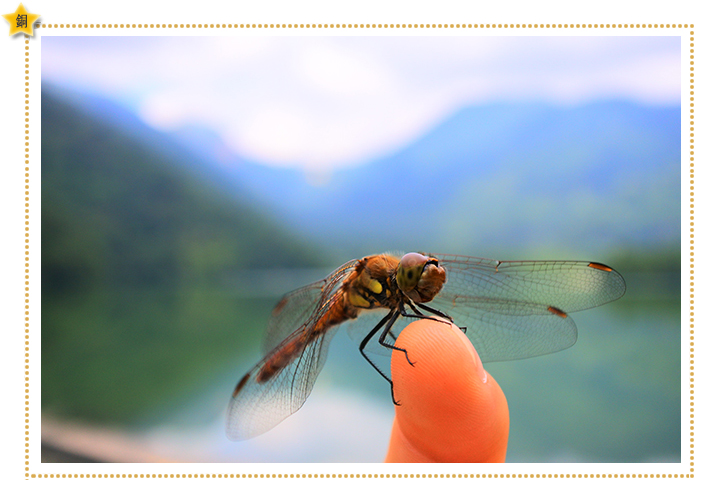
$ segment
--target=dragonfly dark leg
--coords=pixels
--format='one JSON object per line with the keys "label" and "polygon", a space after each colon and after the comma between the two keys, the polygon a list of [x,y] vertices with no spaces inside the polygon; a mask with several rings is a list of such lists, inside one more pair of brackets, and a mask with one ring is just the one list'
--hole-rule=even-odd
{"label": "dragonfly dark leg", "polygon": [[416,305],[423,309],[440,317],[442,317],[448,320],[453,323],[453,318],[446,314],[434,308],[433,308],[421,303],[419,303]]}
{"label": "dragonfly dark leg", "polygon": [[[423,304],[419,303],[416,306],[420,307],[425,310],[449,321],[446,322],[442,321],[430,316],[426,316],[421,313],[415,306],[410,304],[410,306],[416,315],[403,314],[403,316],[408,317],[418,317],[426,319],[431,319],[449,324],[455,324],[452,318],[448,315],[440,311]],[[458,327],[466,334],[467,327]]]}
{"label": "dragonfly dark leg", "polygon": [[398,406],[400,403],[396,401],[394,396],[393,381],[385,374],[378,367],[367,355],[364,350],[367,344],[378,331],[384,326],[385,328],[382,336],[386,336],[389,332],[391,335],[391,328],[393,324],[399,316],[399,313],[393,309],[372,329],[362,341],[359,347],[360,352],[372,367],[384,378],[390,383],[391,395],[393,403]]}
{"label": "dragonfly dark leg", "polygon": [[[370,331],[360,344],[359,351],[372,367],[392,385],[392,382],[390,378],[380,370],[378,366],[368,357],[364,350],[367,344],[378,331],[390,321],[394,322],[398,316],[397,312],[393,309]],[[387,329],[391,328],[391,323]]]}
{"label": "dragonfly dark leg", "polygon": [[383,347],[403,352],[409,364],[413,366],[414,364],[409,358],[406,350],[402,348],[390,344],[385,341],[387,335],[391,333],[391,329],[396,319],[402,312],[401,310],[396,316],[395,319],[390,320],[386,325],[378,341]]}
{"label": "dragonfly dark leg", "polygon": [[414,312],[414,314],[409,313],[401,311],[400,312],[403,317],[412,318],[425,319],[432,320],[451,325],[450,321],[446,321],[438,317],[432,316],[428,316],[421,313],[417,308],[412,305],[410,306]]}
{"label": "dragonfly dark leg", "polygon": [[418,308],[413,305],[414,304],[409,303],[410,308],[411,308],[414,313],[414,315],[410,315],[406,314],[403,316],[414,317],[427,318]]}

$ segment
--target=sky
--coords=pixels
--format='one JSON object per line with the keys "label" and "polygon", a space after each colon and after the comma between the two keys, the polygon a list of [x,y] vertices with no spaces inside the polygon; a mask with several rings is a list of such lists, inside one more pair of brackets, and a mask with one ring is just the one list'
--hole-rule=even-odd
{"label": "sky", "polygon": [[152,127],[169,132],[187,126],[203,126],[216,133],[234,154],[268,165],[322,171],[359,164],[404,147],[459,110],[471,104],[538,102],[571,105],[618,98],[651,105],[680,105],[681,42],[679,37],[547,36],[394,36],[382,37],[256,36],[230,37],[44,37],[42,45],[42,81],[105,97],[129,108]]}

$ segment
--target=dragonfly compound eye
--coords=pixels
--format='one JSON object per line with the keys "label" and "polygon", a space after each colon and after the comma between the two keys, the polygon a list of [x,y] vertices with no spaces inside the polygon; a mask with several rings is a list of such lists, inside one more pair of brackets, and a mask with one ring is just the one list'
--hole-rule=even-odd
{"label": "dragonfly compound eye", "polygon": [[397,283],[399,287],[405,294],[415,289],[421,277],[424,267],[428,260],[426,257],[418,253],[408,253],[402,257],[398,265],[397,272]]}
{"label": "dragonfly compound eye", "polygon": [[418,253],[408,253],[400,261],[397,270],[397,283],[401,291],[416,303],[423,303],[431,301],[442,288],[446,280],[446,270],[441,266],[436,258],[428,257]]}

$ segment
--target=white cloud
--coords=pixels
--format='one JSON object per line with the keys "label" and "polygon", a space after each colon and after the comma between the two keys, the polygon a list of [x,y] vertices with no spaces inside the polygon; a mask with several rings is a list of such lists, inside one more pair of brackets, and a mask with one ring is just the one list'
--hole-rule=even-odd
{"label": "white cloud", "polygon": [[272,165],[295,165],[315,170],[353,164],[397,149],[413,140],[454,111],[470,103],[537,101],[571,104],[614,98],[652,104],[678,104],[680,99],[680,43],[678,38],[650,37],[264,37],[245,37],[43,38],[43,79],[98,93],[134,107],[147,123],[166,131],[188,123],[206,125],[221,135],[229,147],[243,155]]}
{"label": "white cloud", "polygon": [[380,63],[372,57],[363,55],[364,53],[334,44],[324,44],[319,42],[299,51],[293,61],[294,72],[313,88],[326,96],[381,96],[392,91],[395,86],[395,81],[387,66]]}

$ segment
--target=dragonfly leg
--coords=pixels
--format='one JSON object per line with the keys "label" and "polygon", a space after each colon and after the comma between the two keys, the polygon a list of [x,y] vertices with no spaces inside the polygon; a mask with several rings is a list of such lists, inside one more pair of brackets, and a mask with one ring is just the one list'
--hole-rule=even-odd
{"label": "dragonfly leg", "polygon": [[396,319],[403,312],[401,311],[395,315],[394,319],[389,320],[384,326],[384,329],[378,341],[379,344],[386,348],[403,352],[405,355],[405,357],[410,365],[414,366],[414,362],[409,359],[406,349],[404,349],[388,343],[385,340],[388,334],[391,334],[391,329]]}
{"label": "dragonfly leg", "polygon": [[380,369],[367,355],[364,349],[373,336],[385,325],[385,334],[390,331],[392,325],[399,315],[396,310],[393,309],[372,329],[362,341],[359,347],[359,350],[361,354],[376,371],[384,378],[388,381],[390,385],[393,403],[396,405],[400,405],[394,398],[393,383],[391,379],[384,373]]}
{"label": "dragonfly leg", "polygon": [[393,383],[391,380],[390,382],[391,396],[393,404],[396,406],[401,406],[401,403],[397,401],[396,400],[394,396],[394,390]]}
{"label": "dragonfly leg", "polygon": [[416,305],[420,307],[423,309],[440,317],[444,318],[448,320],[452,323],[454,322],[453,318],[445,313],[421,303],[419,303]]}
{"label": "dragonfly leg", "polygon": [[408,302],[409,307],[411,308],[414,313],[414,315],[404,314],[404,316],[411,317],[427,318],[419,309],[412,304]]}
{"label": "dragonfly leg", "polygon": [[[417,315],[413,315],[403,314],[403,316],[408,317],[418,317],[426,319],[432,319],[443,323],[450,324],[455,324],[452,318],[448,315],[436,309],[420,303],[419,302],[416,306],[420,307],[425,310],[429,312],[447,320],[448,321],[443,321],[438,319],[434,317],[428,316],[423,315],[415,306],[410,304],[410,306]],[[466,333],[468,327],[459,327],[459,329]]]}
{"label": "dragonfly leg", "polygon": [[452,321],[451,323],[448,319],[445,320],[440,318],[445,318],[444,316],[440,317],[433,316],[429,316],[425,315],[419,311],[414,305],[410,304],[409,305],[414,312],[414,314],[408,313],[401,310],[400,313],[403,317],[413,318],[424,319],[432,320],[451,325]]}

